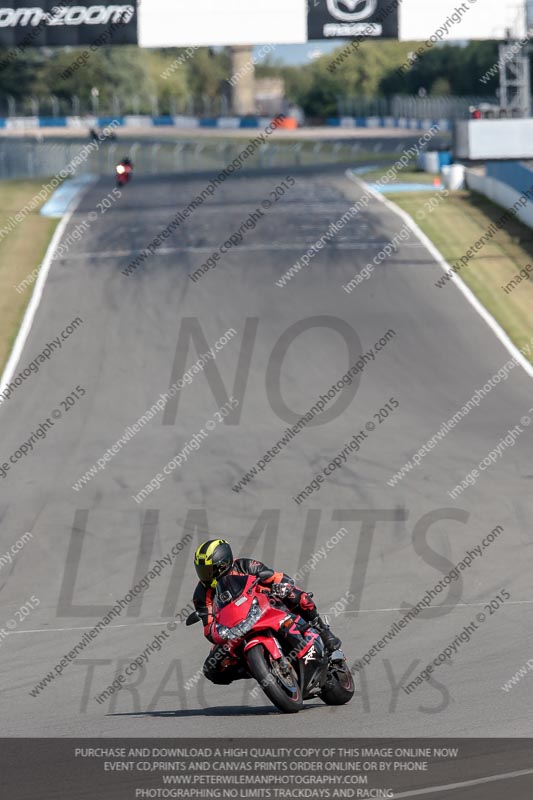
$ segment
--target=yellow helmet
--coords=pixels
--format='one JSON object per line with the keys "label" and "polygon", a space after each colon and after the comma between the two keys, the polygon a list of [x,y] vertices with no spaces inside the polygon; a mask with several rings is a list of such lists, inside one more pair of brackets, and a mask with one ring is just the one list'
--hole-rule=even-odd
{"label": "yellow helmet", "polygon": [[217,579],[230,569],[233,563],[233,555],[231,547],[227,541],[219,538],[205,541],[198,548],[195,553],[194,560],[195,567],[199,580],[206,586],[215,586]]}

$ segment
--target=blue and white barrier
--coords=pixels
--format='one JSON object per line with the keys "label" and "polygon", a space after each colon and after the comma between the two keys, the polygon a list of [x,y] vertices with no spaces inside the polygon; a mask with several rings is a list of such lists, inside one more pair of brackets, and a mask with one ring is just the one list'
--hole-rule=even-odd
{"label": "blue and white barrier", "polygon": [[438,125],[441,131],[453,131],[453,121],[448,119],[420,119],[400,117],[379,117],[339,117],[329,118],[327,121],[328,126],[347,128],[385,128],[419,130],[428,130],[434,125]]}
{"label": "blue and white barrier", "polygon": [[[0,118],[0,128],[11,130],[24,130],[49,127],[86,130],[90,128],[102,128],[114,121],[119,127],[131,129],[142,127],[203,128],[223,129],[264,128],[272,121],[272,117],[251,116],[247,117],[237,117],[231,116],[206,118],[164,115],[159,116],[137,115],[126,115],[117,117],[107,116],[103,117],[89,116],[85,117],[73,116],[41,116]],[[453,131],[453,121],[446,119],[417,119],[386,117],[341,117],[327,119],[327,125],[331,127],[354,128],[390,128],[414,130],[427,130],[433,125],[438,125],[442,131]]]}
{"label": "blue and white barrier", "polygon": [[272,121],[272,117],[216,117],[208,118],[162,115],[158,116],[132,115],[116,116],[88,117],[65,116],[15,117],[0,118],[0,128],[11,130],[22,130],[53,127],[86,130],[90,128],[102,128],[114,121],[117,126],[125,128],[154,127],[199,128],[214,128],[227,129],[250,128],[264,128]]}
{"label": "blue and white barrier", "polygon": [[533,228],[533,202],[530,198],[533,181],[533,169],[525,163],[507,162],[501,162],[497,164],[488,162],[486,174],[482,176],[477,170],[467,169],[466,174],[466,180],[468,188],[483,195],[504,209],[516,208],[516,217],[528,227]]}

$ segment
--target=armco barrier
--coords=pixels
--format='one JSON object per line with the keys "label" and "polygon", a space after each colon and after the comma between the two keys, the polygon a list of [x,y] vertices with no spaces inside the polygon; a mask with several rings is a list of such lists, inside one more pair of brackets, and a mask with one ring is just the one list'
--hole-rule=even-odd
{"label": "armco barrier", "polygon": [[[136,175],[149,175],[221,170],[236,159],[247,146],[246,140],[257,143],[254,152],[238,167],[261,169],[338,165],[354,168],[359,164],[395,162],[402,151],[410,146],[414,138],[420,138],[419,132],[405,132],[405,136],[388,137],[375,133],[364,139],[348,137],[344,139],[311,138],[299,141],[297,133],[294,139],[264,136],[271,119],[260,120],[266,124],[263,129],[251,129],[242,137],[231,136],[231,124],[235,118],[219,118],[229,132],[227,137],[203,137],[186,134],[184,138],[154,136],[147,139],[134,137],[137,129],[134,124],[128,137],[120,135],[129,121],[125,116],[118,119],[125,125],[113,127],[119,135],[100,142],[90,142],[88,127],[71,128],[73,137],[53,136],[0,136],[0,179],[49,177],[64,172],[80,174],[113,175],[115,165],[128,154],[135,166]],[[99,117],[98,122],[101,131],[109,119]],[[166,124],[166,118],[155,118],[159,124]],[[138,127],[140,121],[138,117],[134,120]]]}
{"label": "armco barrier", "polygon": [[521,194],[530,189],[533,182],[533,171],[526,165],[520,162],[511,161],[507,162],[487,162],[486,173],[487,177],[491,178],[516,190]]}
{"label": "armco barrier", "polygon": [[[177,141],[156,141],[136,140],[121,141],[120,135],[116,141],[108,140],[88,152],[89,138],[86,131],[77,140],[61,139],[41,140],[13,137],[0,137],[0,179],[32,178],[49,177],[61,173],[68,165],[77,164],[75,174],[114,175],[114,166],[127,154],[132,159],[137,176],[208,171],[220,171],[237,158],[248,143],[261,134],[251,129],[249,136],[234,140],[220,139],[184,138]],[[365,143],[348,141],[344,142],[323,142],[310,140],[309,142],[267,141],[258,145],[254,153],[242,162],[242,171],[249,168],[262,169],[338,165],[352,167],[363,161],[392,162],[398,158],[398,153],[407,143],[392,138],[386,141],[374,140]],[[81,162],[76,158],[81,152],[86,154]]]}
{"label": "armco barrier", "polygon": [[[488,174],[490,166],[492,172],[493,165],[487,165],[487,175],[481,175],[473,169],[466,170],[466,179],[468,188],[485,196],[504,209],[511,209],[527,191],[533,188],[533,170],[528,169],[525,165],[514,165],[522,168],[521,171],[512,169],[497,171],[501,178],[505,176],[509,183],[495,178]],[[533,228],[533,203],[529,201],[517,211],[517,218],[529,227]]]}

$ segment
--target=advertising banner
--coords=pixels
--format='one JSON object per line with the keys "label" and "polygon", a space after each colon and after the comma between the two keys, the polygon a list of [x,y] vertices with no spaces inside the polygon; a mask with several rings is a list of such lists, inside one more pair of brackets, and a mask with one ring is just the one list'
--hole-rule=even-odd
{"label": "advertising banner", "polygon": [[212,46],[306,43],[307,38],[307,0],[219,0],[151,0],[139,4],[139,38],[141,47]]}
{"label": "advertising banner", "polygon": [[101,0],[97,4],[87,1],[81,4],[73,0],[40,0],[36,2],[24,0],[13,0],[10,4],[0,6],[0,47],[8,48],[16,47],[69,46],[89,45],[95,43],[99,45],[114,44],[136,44],[138,40],[137,33],[137,23],[136,0],[120,3]]}
{"label": "advertising banner", "polygon": [[353,38],[363,37],[372,39],[385,38],[398,38],[399,32],[399,12],[400,0],[309,0],[308,7],[308,39]]}

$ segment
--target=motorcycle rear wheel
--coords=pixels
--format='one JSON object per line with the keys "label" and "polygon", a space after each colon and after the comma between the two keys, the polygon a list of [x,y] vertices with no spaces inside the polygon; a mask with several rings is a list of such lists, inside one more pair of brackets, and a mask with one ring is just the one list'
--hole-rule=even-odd
{"label": "motorcycle rear wheel", "polygon": [[272,671],[276,663],[262,646],[258,645],[249,650],[246,654],[250,671],[259,684],[270,701],[281,711],[285,713],[297,713],[303,707],[303,700],[300,687],[295,672],[291,666],[292,675],[286,681],[282,680],[281,676],[277,677]]}
{"label": "motorcycle rear wheel", "polygon": [[344,660],[331,662],[328,671],[328,678],[320,694],[321,699],[328,705],[343,705],[349,702],[353,697],[355,690],[354,681],[345,658]]}

